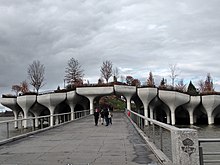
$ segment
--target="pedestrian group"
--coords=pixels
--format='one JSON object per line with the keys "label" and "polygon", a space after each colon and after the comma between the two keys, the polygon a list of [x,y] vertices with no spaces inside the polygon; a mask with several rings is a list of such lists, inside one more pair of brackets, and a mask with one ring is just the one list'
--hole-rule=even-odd
{"label": "pedestrian group", "polygon": [[95,125],[96,126],[98,126],[99,117],[100,117],[100,121],[103,126],[105,122],[105,126],[109,126],[107,125],[112,124],[112,119],[113,115],[112,112],[112,108],[108,107],[104,107],[103,109],[102,107],[100,111],[99,108],[96,108],[94,113]]}

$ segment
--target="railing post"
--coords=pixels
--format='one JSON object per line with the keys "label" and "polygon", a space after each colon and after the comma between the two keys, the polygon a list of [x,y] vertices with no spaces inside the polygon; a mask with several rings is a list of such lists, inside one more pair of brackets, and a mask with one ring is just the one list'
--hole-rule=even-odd
{"label": "railing post", "polygon": [[203,149],[199,144],[199,153],[200,165],[204,165],[203,156]]}
{"label": "railing post", "polygon": [[174,129],[172,130],[171,131],[171,140],[172,156],[173,164],[176,165],[199,165],[199,155],[198,138],[197,131],[192,129]]}
{"label": "railing post", "polygon": [[35,131],[35,119],[33,119],[33,128]]}
{"label": "railing post", "polygon": [[160,140],[161,148],[160,148],[162,152],[163,150],[163,138],[162,133],[163,135],[163,130],[161,126],[160,129]]}
{"label": "railing post", "polygon": [[21,134],[23,131],[23,120],[22,118],[20,125],[21,123],[21,130],[20,128],[21,132],[20,130]]}
{"label": "railing post", "polygon": [[40,128],[43,129],[43,118],[40,118]]}
{"label": "railing post", "polygon": [[7,140],[9,137],[9,122],[7,122]]}
{"label": "railing post", "polygon": [[153,130],[153,142],[155,145],[155,127],[154,123],[152,124]]}

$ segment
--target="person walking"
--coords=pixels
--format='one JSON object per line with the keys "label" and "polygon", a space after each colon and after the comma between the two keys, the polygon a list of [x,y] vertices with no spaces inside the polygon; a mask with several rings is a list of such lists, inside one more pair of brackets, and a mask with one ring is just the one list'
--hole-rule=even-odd
{"label": "person walking", "polygon": [[102,108],[100,113],[101,121],[102,126],[104,123],[104,110]]}
{"label": "person walking", "polygon": [[96,108],[94,114],[95,126],[98,126],[99,112],[98,108]]}
{"label": "person walking", "polygon": [[104,116],[106,124],[107,127],[109,124],[109,118],[108,117],[109,113],[107,107],[104,109]]}
{"label": "person walking", "polygon": [[112,124],[112,119],[113,115],[111,111],[109,109],[108,111],[109,115],[108,113],[108,118],[109,124],[113,125]]}

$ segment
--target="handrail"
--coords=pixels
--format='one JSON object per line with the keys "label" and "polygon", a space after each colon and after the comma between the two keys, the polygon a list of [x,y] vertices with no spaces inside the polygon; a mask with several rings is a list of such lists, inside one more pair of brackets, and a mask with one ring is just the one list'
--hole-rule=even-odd
{"label": "handrail", "polygon": [[[0,125],[1,124],[8,122],[13,122],[26,120],[35,119],[44,118],[52,116],[56,116],[65,115],[71,114],[71,112],[67,112],[67,113],[56,114],[43,116],[31,117],[19,119],[11,120],[0,121]],[[87,111],[89,112],[91,110],[84,110],[82,111],[76,111],[73,113],[81,113]]]}
{"label": "handrail", "polygon": [[198,139],[193,137],[197,136],[197,131],[193,129],[187,128],[178,128],[158,121],[144,116],[140,114],[130,110],[127,110],[127,114],[132,122],[132,123],[136,122],[135,126],[139,131],[142,136],[155,154],[163,164],[170,164],[168,165],[175,164],[182,165],[199,163],[198,157],[199,151],[197,148]]}
{"label": "handrail", "polygon": [[161,127],[170,131],[173,130],[179,130],[184,129],[184,130],[188,128],[177,128],[177,127],[166,124],[153,119],[146,117],[135,112],[130,110],[127,110],[134,114],[148,121],[149,122],[151,122]]}
{"label": "handrail", "polygon": [[[90,110],[83,110],[81,111],[69,112],[65,113],[50,115],[41,116],[24,118],[20,119],[12,120],[8,120],[2,121],[1,120],[0,125],[2,125],[6,124],[6,126],[0,127],[2,129],[6,129],[6,131],[2,130],[3,133],[4,131],[6,135],[4,139],[2,135],[1,134],[0,141],[8,139],[14,137],[19,136],[26,133],[32,132],[37,130],[41,130],[55,126],[68,122],[70,122],[72,118],[71,117],[72,114],[74,116],[73,120],[89,115]],[[23,121],[30,121],[29,126],[27,129],[24,129],[23,126]],[[14,129],[14,128],[11,123],[17,123],[17,126],[21,128]],[[53,117],[54,117],[53,126],[50,125],[50,118]],[[48,126],[45,127],[43,122],[44,122],[46,118]],[[13,130],[13,132],[17,132],[15,136],[9,134],[13,133],[12,132],[12,128]],[[19,121],[20,125],[18,123]]]}
{"label": "handrail", "polygon": [[203,152],[203,148],[201,144],[204,143],[219,143],[220,145],[220,138],[205,139],[201,138],[202,139],[198,139],[199,148],[200,164],[200,165],[204,165],[204,163],[220,163],[220,159],[211,160],[205,159],[204,160],[204,156],[220,156],[220,152],[210,152],[212,151]]}
{"label": "handrail", "polygon": [[[172,162],[172,159],[174,158],[170,157],[168,158],[167,154],[164,153],[164,149],[163,144],[164,146],[163,136],[163,132],[162,128],[167,130],[171,132],[171,130],[176,130],[180,129],[173,126],[166,124],[150,118],[146,117],[135,112],[128,109],[126,110],[130,112],[130,113],[135,115],[149,122],[148,124],[151,124],[153,128],[152,133],[153,135],[152,139],[148,139],[152,141],[154,145],[155,145],[155,125],[158,125],[160,127],[159,130],[159,137],[160,135],[159,140],[160,145],[159,147],[161,148],[159,148],[162,152],[162,154],[161,153],[157,156],[160,157],[160,156],[162,157],[160,158],[162,162],[166,161],[167,162]],[[148,138],[150,138],[150,135],[148,135]],[[154,148],[156,147],[154,146],[153,146],[151,147]],[[162,155],[163,153],[163,156],[161,156]]]}

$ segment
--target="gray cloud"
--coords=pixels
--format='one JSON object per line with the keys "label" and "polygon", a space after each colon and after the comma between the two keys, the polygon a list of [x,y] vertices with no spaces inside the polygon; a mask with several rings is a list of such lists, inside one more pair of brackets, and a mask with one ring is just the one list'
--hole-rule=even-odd
{"label": "gray cloud", "polygon": [[10,0],[4,1],[0,0],[0,87],[1,93],[7,92],[11,93],[11,85],[19,83],[27,78],[27,67],[34,60],[40,60],[45,65],[46,71],[46,84],[42,90],[53,89],[59,85],[63,87],[63,82],[67,61],[72,57],[78,59],[85,71],[85,77],[91,82],[96,82],[100,75],[100,67],[104,60],[111,60],[115,66],[120,68],[121,75],[131,75],[144,81],[151,70],[158,80],[163,77],[169,79],[169,64],[177,64],[181,72],[179,78],[184,78],[187,82],[190,80],[196,81],[206,78],[206,74],[210,72],[213,77],[216,86],[219,91],[220,77],[219,66],[218,62],[220,49],[220,22],[219,20],[220,12],[219,8],[220,2],[217,0],[208,1],[204,0],[190,0],[182,1],[166,0],[162,1],[156,0],[144,1],[120,0],[115,3],[105,0],[101,1],[97,0],[84,0],[80,1],[72,0],[61,1],[61,0],[34,1],[22,0],[18,1]]}

